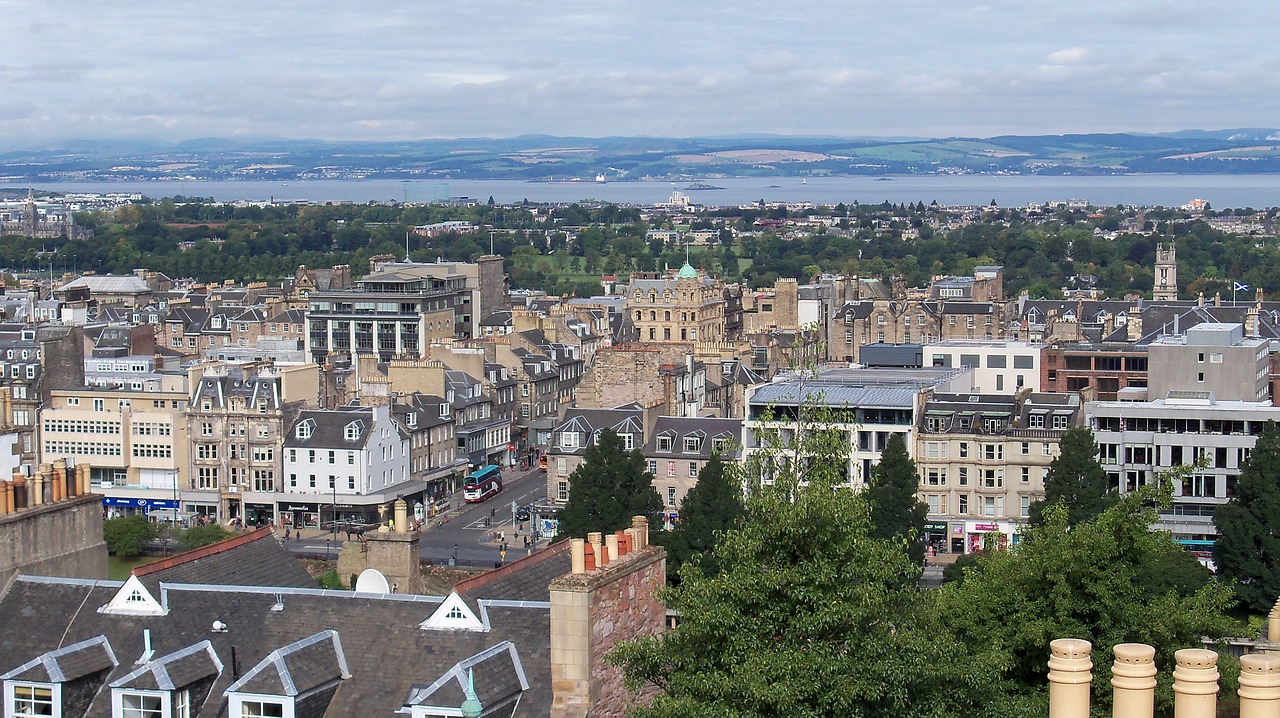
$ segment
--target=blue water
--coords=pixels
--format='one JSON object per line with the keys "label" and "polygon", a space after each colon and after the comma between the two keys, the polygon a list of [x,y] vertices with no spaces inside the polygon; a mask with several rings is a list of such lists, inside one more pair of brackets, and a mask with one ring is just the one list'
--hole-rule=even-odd
{"label": "blue water", "polygon": [[[687,192],[693,202],[708,205],[735,205],[757,201],[808,201],[820,204],[936,201],[944,205],[988,204],[993,200],[1005,207],[1081,198],[1101,207],[1122,204],[1177,207],[1196,197],[1208,200],[1215,209],[1280,206],[1280,175],[1133,175],[1080,177],[970,175],[958,176],[928,175],[885,178],[863,177],[801,178],[713,178],[705,181],[725,189]],[[682,190],[691,182],[647,181],[595,183],[548,183],[513,180],[363,180],[341,181],[165,181],[147,182],[93,182],[40,184],[37,189],[68,192],[141,192],[153,198],[178,195],[212,197],[218,201],[262,201],[363,202],[374,201],[429,202],[460,195],[486,201],[491,195],[497,203],[534,202],[572,202],[591,198],[618,203],[650,204],[668,199],[673,190]]]}

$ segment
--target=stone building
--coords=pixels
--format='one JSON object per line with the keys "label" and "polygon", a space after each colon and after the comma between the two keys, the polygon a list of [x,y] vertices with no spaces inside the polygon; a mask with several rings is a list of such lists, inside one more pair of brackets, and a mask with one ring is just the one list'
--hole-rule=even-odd
{"label": "stone building", "polygon": [[983,549],[985,537],[998,531],[1006,544],[1017,540],[1020,525],[1028,518],[1031,503],[1043,497],[1044,481],[1049,465],[1058,454],[1061,434],[1082,421],[1080,398],[1075,395],[1033,393],[1027,389],[1016,394],[934,393],[926,399],[913,452],[920,475],[919,497],[928,507],[930,524],[926,541],[938,552],[967,553]]}
{"label": "stone building", "polygon": [[725,335],[723,284],[686,264],[678,272],[662,274],[636,273],[625,290],[626,308],[636,329],[641,343],[676,342],[689,342],[701,340],[721,341]]}

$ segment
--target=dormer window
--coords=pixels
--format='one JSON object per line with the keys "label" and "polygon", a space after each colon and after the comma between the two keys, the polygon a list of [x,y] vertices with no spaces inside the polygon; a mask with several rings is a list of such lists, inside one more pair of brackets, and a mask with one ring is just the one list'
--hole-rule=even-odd
{"label": "dormer window", "polygon": [[684,442],[684,453],[697,453],[700,451],[701,443],[701,439],[697,437],[685,437]]}
{"label": "dormer window", "polygon": [[446,402],[440,404],[440,415],[442,418],[446,418],[450,416],[451,412],[451,408],[450,403]]}
{"label": "dormer window", "polygon": [[344,432],[344,438],[348,441],[357,441],[360,437],[362,425],[360,421],[355,421],[346,425]]}
{"label": "dormer window", "polygon": [[568,449],[576,449],[579,445],[579,432],[575,431],[562,431],[560,437],[560,447]]}
{"label": "dormer window", "polygon": [[657,437],[656,447],[659,452],[671,452],[673,441],[673,436],[669,434],[662,434]]}
{"label": "dormer window", "polygon": [[409,427],[416,428],[418,421],[418,416],[416,412],[409,412],[406,417],[406,422]]}
{"label": "dormer window", "polygon": [[298,424],[295,434],[297,438],[303,440],[310,439],[313,434],[314,428],[314,422],[309,419]]}

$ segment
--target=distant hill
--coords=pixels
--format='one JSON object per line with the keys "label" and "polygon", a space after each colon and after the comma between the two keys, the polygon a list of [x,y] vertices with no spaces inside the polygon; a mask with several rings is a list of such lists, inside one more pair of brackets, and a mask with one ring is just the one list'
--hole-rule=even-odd
{"label": "distant hill", "polygon": [[283,180],[383,178],[390,179],[426,178],[615,181],[648,178],[680,180],[740,176],[898,175],[976,173],[1086,175],[1129,173],[1219,174],[1280,173],[1280,131],[1262,128],[1191,130],[1157,134],[1125,133],[941,138],[937,139],[812,137],[761,135],[698,138],[521,136],[508,138],[467,138],[372,142],[338,142],[308,139],[246,139],[200,138],[169,144],[135,141],[74,141],[0,153],[0,175],[7,181],[85,181],[127,179],[273,179]]}

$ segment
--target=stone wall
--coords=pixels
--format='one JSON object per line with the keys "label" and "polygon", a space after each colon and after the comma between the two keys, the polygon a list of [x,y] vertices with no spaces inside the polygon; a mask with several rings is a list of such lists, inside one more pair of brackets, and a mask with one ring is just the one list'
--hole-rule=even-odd
{"label": "stone wall", "polygon": [[576,391],[576,406],[584,408],[612,408],[635,402],[647,406],[664,400],[664,381],[658,370],[665,364],[684,364],[685,356],[693,350],[691,344],[669,344],[639,348],[614,347],[597,351],[592,368],[585,374]]}
{"label": "stone wall", "polygon": [[[665,606],[657,595],[665,584],[665,549],[646,545],[627,553],[628,540],[620,551],[614,543],[614,559],[599,569],[592,562],[579,572],[582,556],[574,556],[575,571],[557,579],[551,583],[551,651],[553,700],[551,718],[621,718],[631,706],[650,697],[647,693],[639,695],[627,691],[621,670],[607,663],[606,655],[620,642],[641,636],[660,634],[665,626]],[[604,550],[597,544],[596,555]],[[647,527],[643,532],[647,544]]]}
{"label": "stone wall", "polygon": [[101,495],[88,494],[24,509],[0,516],[0,588],[15,574],[105,579],[107,575],[107,550],[103,536]]}

